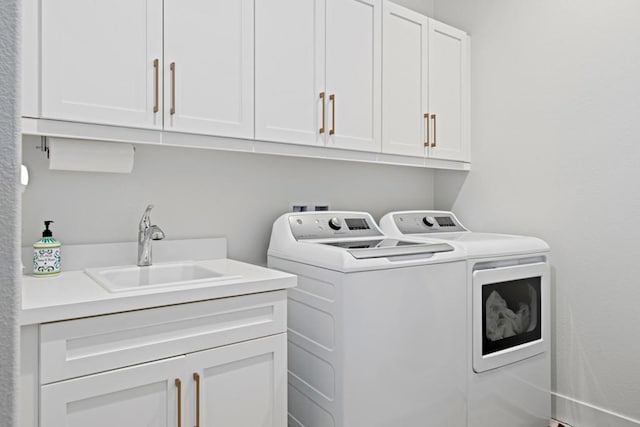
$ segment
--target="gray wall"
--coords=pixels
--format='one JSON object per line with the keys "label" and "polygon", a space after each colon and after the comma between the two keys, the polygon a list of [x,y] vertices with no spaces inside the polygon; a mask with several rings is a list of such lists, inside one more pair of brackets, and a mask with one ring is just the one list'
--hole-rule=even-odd
{"label": "gray wall", "polygon": [[468,176],[452,172],[436,173],[436,207],[455,210],[471,229],[539,235],[552,246],[553,281],[553,382],[555,413],[559,418],[579,427],[623,426],[640,425],[640,285],[640,228],[636,219],[640,218],[640,34],[640,1],[620,0],[609,2],[584,1],[436,0],[435,7],[436,18],[470,31],[472,38],[472,169]]}
{"label": "gray wall", "polygon": [[17,114],[19,110],[17,103],[18,57],[18,45],[17,41],[18,23],[18,2],[14,0],[0,0],[0,159],[0,424],[4,426],[17,425],[18,334],[17,315],[19,304],[19,271],[18,267],[19,229],[19,197],[17,187],[20,159]]}
{"label": "gray wall", "polygon": [[392,0],[393,2],[428,16],[433,17],[434,9],[434,4],[435,0]]}
{"label": "gray wall", "polygon": [[377,218],[391,209],[428,208],[433,206],[433,170],[346,162],[167,147],[136,146],[134,172],[129,175],[49,171],[46,155],[33,148],[39,140],[33,137],[24,137],[23,161],[30,169],[31,181],[23,197],[23,243],[28,246],[39,239],[43,220],[52,219],[54,234],[63,244],[101,242],[135,241],[140,216],[148,203],[155,204],[151,219],[162,228],[168,238],[173,239],[226,235],[228,239],[229,257],[260,264],[266,263],[266,252],[272,224],[275,218],[288,210],[290,202],[330,202],[333,210],[368,210]]}

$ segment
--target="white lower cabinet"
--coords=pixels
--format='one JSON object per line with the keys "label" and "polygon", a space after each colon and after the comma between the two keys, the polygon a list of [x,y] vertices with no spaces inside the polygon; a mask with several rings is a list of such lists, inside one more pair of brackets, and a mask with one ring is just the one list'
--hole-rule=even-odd
{"label": "white lower cabinet", "polygon": [[178,426],[285,427],[287,414],[286,307],[286,290],[268,292],[47,323],[22,328],[22,427],[139,426],[169,427]]}
{"label": "white lower cabinet", "polygon": [[175,426],[177,421],[177,392],[173,381],[181,375],[185,356],[164,360],[60,382],[42,386],[41,391],[41,427],[58,427],[62,426],[75,427],[87,426],[98,427],[144,425],[162,427]]}
{"label": "white lower cabinet", "polygon": [[286,421],[286,334],[272,336],[130,367],[45,385],[41,388],[41,427],[128,426],[138,425],[159,427],[164,426],[238,426],[255,427],[284,426]]}
{"label": "white lower cabinet", "polygon": [[187,355],[186,360],[188,367],[187,379],[193,382],[193,387],[185,391],[187,405],[183,409],[187,411],[187,425],[202,426],[238,426],[273,427],[286,425],[286,369],[286,334],[274,336]]}

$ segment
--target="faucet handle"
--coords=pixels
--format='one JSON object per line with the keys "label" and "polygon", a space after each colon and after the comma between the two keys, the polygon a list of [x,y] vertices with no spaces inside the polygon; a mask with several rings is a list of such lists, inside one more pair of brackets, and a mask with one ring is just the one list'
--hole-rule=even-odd
{"label": "faucet handle", "polygon": [[155,228],[151,234],[151,239],[154,240],[161,240],[165,238],[165,235],[163,231],[157,226],[155,225],[151,227]]}

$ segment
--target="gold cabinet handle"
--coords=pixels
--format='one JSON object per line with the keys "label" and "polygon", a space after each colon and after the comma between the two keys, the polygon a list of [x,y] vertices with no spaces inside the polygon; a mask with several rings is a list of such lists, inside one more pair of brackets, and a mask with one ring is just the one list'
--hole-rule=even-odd
{"label": "gold cabinet handle", "polygon": [[155,58],[153,62],[154,72],[154,106],[153,111],[154,113],[158,113],[159,109],[159,59]]}
{"label": "gold cabinet handle", "polygon": [[200,375],[197,373],[193,373],[193,379],[195,380],[196,388],[196,422],[195,427],[200,427]]}
{"label": "gold cabinet handle", "polygon": [[425,113],[424,116],[426,126],[425,131],[425,138],[424,147],[428,147],[430,146],[429,137],[430,132],[429,127],[429,120],[430,116],[429,113]]}
{"label": "gold cabinet handle", "polygon": [[431,143],[431,147],[436,147],[436,137],[437,133],[436,122],[436,115],[432,113],[431,117],[433,120],[433,142]]}
{"label": "gold cabinet handle", "polygon": [[319,133],[322,134],[325,132],[325,92],[321,92],[319,95],[322,103],[322,125],[319,130]]}
{"label": "gold cabinet handle", "polygon": [[329,99],[332,104],[332,126],[329,132],[330,136],[335,134],[335,112],[336,108],[335,101],[335,96],[336,95],[332,94],[329,97]]}
{"label": "gold cabinet handle", "polygon": [[176,378],[175,381],[175,385],[177,389],[177,427],[181,427],[182,414],[181,389],[181,383],[180,379]]}
{"label": "gold cabinet handle", "polygon": [[175,79],[176,75],[176,71],[175,62],[170,63],[171,79],[171,104],[170,115],[174,115],[176,111],[175,103],[176,105],[176,81]]}

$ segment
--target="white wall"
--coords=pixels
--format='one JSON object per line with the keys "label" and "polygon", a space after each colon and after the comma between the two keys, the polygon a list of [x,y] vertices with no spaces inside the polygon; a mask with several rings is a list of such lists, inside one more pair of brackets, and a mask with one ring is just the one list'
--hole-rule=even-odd
{"label": "white wall", "polygon": [[428,16],[433,16],[434,10],[434,4],[435,0],[392,0],[393,2]]}
{"label": "white wall", "polygon": [[18,52],[17,34],[18,30],[18,2],[13,0],[0,0],[0,188],[0,424],[7,427],[17,425],[17,420],[18,342],[18,328],[17,324],[19,301],[19,251],[19,197],[17,187],[20,160],[17,113]]}
{"label": "white wall", "polygon": [[472,170],[468,175],[438,171],[435,178],[437,207],[456,211],[470,229],[539,235],[552,246],[553,280],[553,371],[554,409],[558,418],[579,427],[640,426],[640,232],[640,56],[640,4],[637,0],[589,1],[436,0],[435,18],[468,30],[472,36]]}
{"label": "white wall", "polygon": [[227,235],[230,257],[254,263],[266,263],[266,252],[272,224],[276,217],[288,210],[290,202],[330,202],[333,209],[370,211],[376,218],[394,208],[433,207],[433,172],[426,169],[364,164],[358,163],[167,147],[137,146],[133,173],[129,175],[49,171],[46,155],[33,148],[40,141],[33,137],[24,137],[23,161],[30,168],[31,182],[23,198],[23,243],[28,246],[40,238],[43,220],[53,219],[54,236],[64,243],[135,241],[139,219],[148,203],[155,204],[151,220],[163,229],[168,239],[190,238]]}

